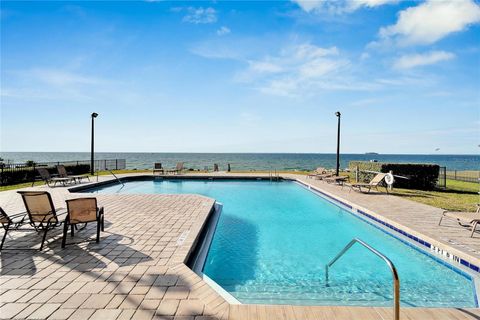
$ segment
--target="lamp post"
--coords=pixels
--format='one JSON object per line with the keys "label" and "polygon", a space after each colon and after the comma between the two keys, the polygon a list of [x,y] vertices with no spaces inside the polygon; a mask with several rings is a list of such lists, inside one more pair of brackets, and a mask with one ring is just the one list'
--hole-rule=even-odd
{"label": "lamp post", "polygon": [[94,120],[98,115],[98,113],[93,112],[91,115],[91,155],[91,159],[90,172],[92,176],[94,173]]}
{"label": "lamp post", "polygon": [[336,176],[340,175],[339,174],[340,160],[340,127],[341,113],[337,111],[335,114],[336,115],[338,119],[337,138],[337,145],[336,162]]}

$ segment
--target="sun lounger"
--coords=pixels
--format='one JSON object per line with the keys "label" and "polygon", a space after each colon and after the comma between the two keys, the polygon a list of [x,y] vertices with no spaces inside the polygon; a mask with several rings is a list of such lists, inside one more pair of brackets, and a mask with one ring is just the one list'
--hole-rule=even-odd
{"label": "sun lounger", "polygon": [[62,244],[62,248],[64,248],[66,244],[66,240],[69,227],[71,227],[71,236],[74,237],[74,229],[77,224],[85,224],[91,222],[97,222],[97,228],[96,241],[98,244],[100,237],[100,231],[104,231],[104,207],[97,207],[97,199],[90,197],[88,198],[81,198],[66,200],[67,206],[67,215],[65,219],[63,233]]}
{"label": "sun lounger", "polygon": [[90,181],[89,176],[84,174],[85,175],[68,175],[68,174],[64,165],[57,165],[56,167],[60,178],[69,178],[76,182],[78,182],[80,183],[82,179],[86,178],[89,182]]}
{"label": "sun lounger", "polygon": [[184,162],[178,162],[175,168],[169,169],[167,171],[168,173],[172,173],[177,174],[181,172],[184,168]]}
{"label": "sun lounger", "polygon": [[480,204],[477,204],[477,208],[476,212],[460,212],[448,211],[444,211],[439,221],[438,225],[440,225],[442,221],[445,217],[457,220],[458,223],[462,226],[471,228],[471,237],[473,237],[475,231],[478,223],[480,222]]}
{"label": "sun lounger", "polygon": [[[381,186],[381,185],[385,178],[386,174],[384,173],[379,173],[368,183],[345,183],[344,186],[346,186],[351,187],[349,191],[353,190],[357,190],[361,192],[362,192],[362,188],[368,189],[368,193],[370,192],[372,188],[375,188],[378,192],[378,187]],[[385,187],[387,192],[388,194],[388,187]]]}
{"label": "sun lounger", "polygon": [[0,246],[0,250],[2,250],[5,241],[7,236],[8,231],[22,230],[21,228],[25,223],[27,214],[25,212],[13,215],[7,215],[5,211],[0,207],[0,224],[1,222],[3,229],[4,227],[4,233]]}
{"label": "sun lounger", "polygon": [[44,232],[42,242],[40,247],[40,251],[42,250],[48,231],[56,227],[60,226],[63,222],[61,218],[67,213],[63,210],[58,210],[54,207],[51,195],[45,191],[17,191],[22,197],[27,213],[29,220],[29,224],[38,232]]}
{"label": "sun lounger", "polygon": [[152,173],[154,174],[158,172],[159,172],[163,174],[165,173],[165,169],[163,168],[161,163],[154,163],[154,168]]}
{"label": "sun lounger", "polygon": [[57,183],[61,183],[65,186],[68,182],[69,183],[73,181],[73,179],[69,177],[52,177],[49,172],[46,168],[37,168],[37,170],[40,175],[42,180],[50,187],[51,187],[51,183],[53,183],[55,187]]}
{"label": "sun lounger", "polygon": [[325,174],[327,172],[325,168],[321,167],[319,167],[316,169],[311,173],[307,175],[307,178],[311,178],[316,177],[316,176]]}
{"label": "sun lounger", "polygon": [[349,178],[347,177],[349,176],[339,176],[331,175],[333,176],[326,177],[322,180],[328,183],[334,183],[343,185]]}

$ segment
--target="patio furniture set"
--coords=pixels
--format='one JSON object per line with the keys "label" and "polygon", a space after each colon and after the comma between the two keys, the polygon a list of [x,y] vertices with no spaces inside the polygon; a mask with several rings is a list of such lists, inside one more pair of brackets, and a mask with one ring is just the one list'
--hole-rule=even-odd
{"label": "patio furniture set", "polygon": [[[18,214],[8,215],[0,206],[0,222],[5,231],[0,246],[0,250],[2,250],[8,234],[12,231],[25,231],[44,232],[39,250],[43,249],[46,239],[48,231],[63,226],[62,248],[66,246],[67,235],[70,228],[71,237],[73,237],[76,230],[81,230],[85,228],[89,222],[97,222],[96,237],[97,244],[100,239],[100,232],[104,230],[104,208],[97,205],[97,199],[93,197],[66,200],[67,210],[55,208],[50,193],[43,191],[18,191],[23,201],[26,211]],[[22,249],[32,249],[15,246],[7,249],[15,250]],[[15,241],[21,245],[22,238],[19,238]],[[80,229],[76,226],[83,225]]]}

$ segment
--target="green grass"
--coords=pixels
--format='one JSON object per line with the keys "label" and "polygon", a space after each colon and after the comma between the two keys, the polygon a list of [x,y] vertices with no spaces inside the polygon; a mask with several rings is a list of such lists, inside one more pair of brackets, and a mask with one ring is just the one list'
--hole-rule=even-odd
{"label": "green grass", "polygon": [[[118,174],[135,173],[140,173],[151,172],[153,171],[148,169],[142,170],[144,169],[140,170],[125,169],[123,170],[112,170],[114,174]],[[107,175],[111,175],[111,172],[109,171],[99,171],[98,174],[100,176]]]}
{"label": "green grass", "polygon": [[477,183],[465,182],[453,180],[447,180],[447,188],[444,190],[440,189],[432,191],[414,190],[394,188],[393,193],[391,194],[406,198],[410,200],[440,208],[453,211],[476,211],[476,204],[480,202],[480,196],[478,193],[480,190],[480,185]]}
{"label": "green grass", "polygon": [[[29,183],[24,183],[12,185],[4,186],[0,186],[0,192],[2,191],[13,190],[22,188],[31,187],[32,182],[27,182]],[[114,170],[112,171],[116,174],[133,173],[138,173],[151,172],[151,170]],[[99,171],[98,174],[99,176],[110,175],[111,175],[110,171]],[[34,185],[34,186],[38,186],[43,185],[46,183],[42,181],[36,181]],[[89,175],[91,179],[92,182],[96,175],[96,174],[93,176]]]}

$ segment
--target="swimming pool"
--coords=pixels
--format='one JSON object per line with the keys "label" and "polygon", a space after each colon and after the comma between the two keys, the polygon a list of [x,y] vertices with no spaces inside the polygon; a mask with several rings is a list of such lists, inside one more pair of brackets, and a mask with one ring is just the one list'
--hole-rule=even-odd
{"label": "swimming pool", "polygon": [[202,194],[224,203],[202,272],[242,303],[322,305],[392,306],[392,280],[390,271],[383,262],[361,246],[354,246],[331,268],[329,286],[325,282],[325,265],[353,238],[359,238],[389,257],[398,269],[401,286],[401,302],[402,306],[421,307],[477,307],[473,278],[459,269],[446,266],[419,249],[405,243],[358,217],[349,211],[317,195],[296,182],[288,181],[275,182],[244,180],[154,180],[126,182],[124,187],[109,185],[88,191],[101,193],[164,194]]}

